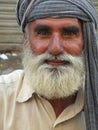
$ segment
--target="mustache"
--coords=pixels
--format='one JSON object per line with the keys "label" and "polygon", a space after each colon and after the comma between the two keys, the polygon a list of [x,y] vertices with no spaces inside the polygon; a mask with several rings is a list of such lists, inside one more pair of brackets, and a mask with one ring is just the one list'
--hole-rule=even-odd
{"label": "mustache", "polygon": [[[45,54],[42,54],[38,56],[33,56],[33,59],[34,57],[37,62],[38,60],[37,64],[39,61],[39,64],[47,64],[47,61],[52,60],[57,60],[62,61],[66,64],[68,65],[72,65],[76,63],[78,59],[78,63],[80,60],[81,59],[83,59],[83,54],[82,54],[78,56],[73,56],[69,54],[66,53],[57,55],[55,56],[56,55],[52,55],[48,53],[43,53]],[[32,53],[32,55],[33,55],[33,54]]]}

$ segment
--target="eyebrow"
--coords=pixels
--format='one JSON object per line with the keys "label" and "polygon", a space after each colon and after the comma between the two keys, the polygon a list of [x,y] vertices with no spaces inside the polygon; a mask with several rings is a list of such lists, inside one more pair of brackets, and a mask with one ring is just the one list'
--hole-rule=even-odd
{"label": "eyebrow", "polygon": [[39,24],[34,28],[34,32],[38,32],[43,30],[50,31],[52,29],[50,27],[46,25],[41,25]]}
{"label": "eyebrow", "polygon": [[[75,34],[79,33],[80,30],[79,29],[77,26],[70,26],[68,27],[62,27],[60,30],[64,32],[71,33],[71,32]],[[44,31],[42,30],[47,31],[51,31],[52,30],[51,27],[50,27],[46,25],[43,25],[39,24],[35,26],[34,31],[35,32]]]}
{"label": "eyebrow", "polygon": [[72,26],[68,27],[64,27],[61,29],[65,32],[72,32],[76,34],[79,33],[80,30],[79,29],[77,26]]}

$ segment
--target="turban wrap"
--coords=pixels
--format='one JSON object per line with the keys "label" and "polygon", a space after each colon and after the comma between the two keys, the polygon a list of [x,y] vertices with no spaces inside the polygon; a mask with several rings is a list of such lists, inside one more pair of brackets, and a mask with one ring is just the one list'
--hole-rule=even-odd
{"label": "turban wrap", "polygon": [[89,130],[98,130],[98,57],[97,38],[97,32],[96,34],[97,26],[97,20],[96,11],[92,1],[90,0],[18,0],[17,7],[17,16],[18,22],[24,32],[24,29],[27,23],[29,23],[29,22],[40,18],[53,17],[57,17],[61,18],[66,17],[71,17],[80,19],[83,23],[83,31],[84,43],[85,63],[86,71],[84,99],[85,103],[84,102],[84,107],[86,123],[86,129]]}

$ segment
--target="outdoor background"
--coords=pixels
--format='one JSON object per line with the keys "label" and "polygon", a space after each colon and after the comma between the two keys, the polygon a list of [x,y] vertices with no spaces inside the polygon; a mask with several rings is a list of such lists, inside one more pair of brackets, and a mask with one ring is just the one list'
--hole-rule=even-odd
{"label": "outdoor background", "polygon": [[[16,10],[15,12],[16,4],[17,0],[0,0],[0,74],[5,74],[10,72],[16,69],[20,69],[22,68],[21,59],[22,43],[22,35],[21,30],[18,25],[17,23],[16,16]],[[97,14],[98,12],[98,0],[93,0],[95,6],[97,10]]]}

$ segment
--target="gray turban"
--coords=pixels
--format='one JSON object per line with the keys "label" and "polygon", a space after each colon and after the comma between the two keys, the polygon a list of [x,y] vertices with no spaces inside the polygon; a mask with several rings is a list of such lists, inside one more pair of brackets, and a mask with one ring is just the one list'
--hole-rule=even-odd
{"label": "gray turban", "polygon": [[86,68],[85,91],[85,102],[84,107],[86,122],[86,129],[89,130],[98,130],[98,57],[97,38],[96,34],[97,26],[97,18],[95,9],[92,1],[90,0],[19,0],[17,4],[17,14],[18,22],[24,32],[24,29],[27,23],[29,23],[29,22],[40,18],[53,17],[61,17],[59,18],[67,17],[71,17],[80,19],[83,23],[83,30],[84,42],[85,64]]}
{"label": "gray turban", "polygon": [[88,22],[86,21],[92,22],[97,26],[96,20],[97,22],[96,13],[96,12],[92,3],[90,0],[19,0],[17,6],[17,13],[18,21],[22,28],[23,29],[24,29],[26,24],[33,20],[41,18],[50,17],[66,17],[64,16],[72,17],[76,17],[83,20],[83,21]]}

